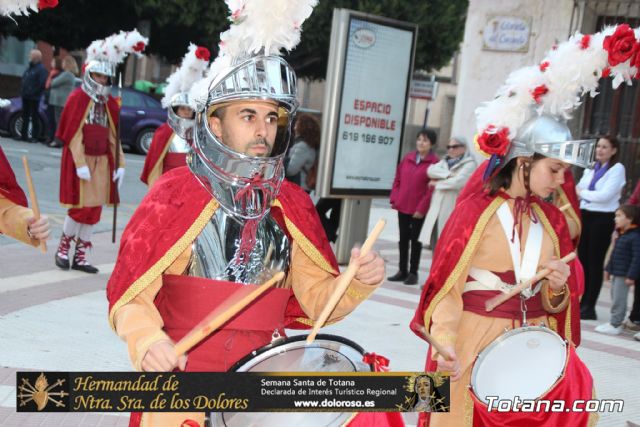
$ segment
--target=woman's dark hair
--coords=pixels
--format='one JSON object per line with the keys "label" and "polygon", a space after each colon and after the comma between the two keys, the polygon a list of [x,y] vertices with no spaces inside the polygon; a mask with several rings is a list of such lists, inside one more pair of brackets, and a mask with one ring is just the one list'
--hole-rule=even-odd
{"label": "woman's dark hair", "polygon": [[[517,158],[513,158],[503,167],[502,167],[498,173],[491,178],[486,185],[489,190],[489,195],[495,195],[501,188],[507,189],[511,186],[513,177],[513,173],[517,166]],[[531,165],[537,161],[541,159],[545,158],[545,156],[535,153],[532,158]]]}
{"label": "woman's dark hair", "polygon": [[633,225],[640,225],[640,211],[637,206],[628,204],[624,204],[618,207],[618,208],[627,218],[631,219]]}
{"label": "woman's dark hair", "polygon": [[61,71],[63,70],[62,66],[63,62],[62,63],[62,58],[58,57],[55,57],[54,60],[54,68],[57,70]]}
{"label": "woman's dark hair", "polygon": [[431,129],[423,128],[425,129],[420,130],[417,135],[416,138],[417,139],[421,136],[423,136],[428,139],[431,143],[432,147],[435,147],[437,140],[437,135],[435,131]]}
{"label": "woman's dark hair", "polygon": [[317,150],[320,148],[320,125],[318,120],[313,115],[302,113],[297,115],[295,127],[295,137],[298,137],[305,141],[308,145]]}
{"label": "woman's dark hair", "polygon": [[615,154],[613,154],[608,163],[609,167],[610,167],[614,165],[618,162],[619,162],[620,152],[620,145],[618,139],[614,136],[609,134],[609,135],[600,136],[599,140],[600,139],[604,139],[608,141],[612,147],[616,149],[616,150]]}

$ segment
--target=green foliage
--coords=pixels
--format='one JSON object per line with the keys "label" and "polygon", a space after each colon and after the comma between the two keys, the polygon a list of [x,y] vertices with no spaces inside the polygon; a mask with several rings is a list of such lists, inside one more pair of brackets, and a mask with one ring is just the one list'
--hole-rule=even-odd
{"label": "green foliage", "polygon": [[[215,57],[220,33],[229,27],[227,5],[221,0],[196,1],[192,0],[67,0],[61,0],[58,7],[25,17],[16,18],[17,24],[7,18],[0,18],[0,35],[12,34],[22,38],[31,38],[41,40],[69,49],[85,48],[92,40],[105,37],[122,29],[132,29],[141,21],[149,21],[151,30],[150,44],[145,52],[156,54],[174,63],[181,59],[189,42],[208,47]],[[429,70],[440,68],[448,63],[462,40],[468,0],[320,0],[310,18],[304,23],[301,44],[286,56],[301,77],[323,79],[326,73],[333,9],[345,8],[419,24],[415,68]]]}

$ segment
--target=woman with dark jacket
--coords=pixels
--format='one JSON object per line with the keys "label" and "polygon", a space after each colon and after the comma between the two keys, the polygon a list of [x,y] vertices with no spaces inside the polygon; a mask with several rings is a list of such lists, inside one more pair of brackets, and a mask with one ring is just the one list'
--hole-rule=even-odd
{"label": "woman with dark jacket", "polygon": [[617,139],[612,136],[605,136],[598,140],[596,148],[596,163],[594,169],[586,169],[576,188],[576,192],[580,200],[580,207],[583,224],[578,250],[579,257],[585,271],[585,291],[581,301],[581,319],[596,320],[595,306],[601,289],[603,278],[604,261],[614,227],[614,214],[620,204],[621,192],[625,184],[625,168],[619,161],[619,148]]}
{"label": "woman with dark jacket", "polygon": [[[432,151],[437,137],[434,131],[429,129],[423,129],[417,135],[416,146],[417,150],[409,153],[402,159],[397,169],[390,197],[391,207],[398,211],[398,219],[400,231],[399,246],[399,270],[395,275],[388,277],[388,281],[401,281],[408,285],[418,284],[418,269],[422,248],[422,244],[418,239],[428,211],[433,190],[428,184],[430,180],[427,174],[428,167],[440,161]],[[409,247],[411,243],[411,253],[409,258]],[[409,261],[409,269],[406,268]]]}

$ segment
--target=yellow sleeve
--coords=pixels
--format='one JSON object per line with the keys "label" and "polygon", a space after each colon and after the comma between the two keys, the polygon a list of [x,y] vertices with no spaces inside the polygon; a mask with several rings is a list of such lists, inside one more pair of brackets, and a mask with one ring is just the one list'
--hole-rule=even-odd
{"label": "yellow sleeve", "polygon": [[1,195],[0,196],[0,232],[5,235],[32,246],[39,246],[39,240],[30,238],[27,232],[28,226],[28,219],[33,217],[34,215],[32,210],[16,204],[10,200]]}
{"label": "yellow sleeve", "polygon": [[[292,262],[284,286],[292,288],[297,300],[308,318],[313,320],[317,319],[337,285],[338,279],[316,265],[303,251],[294,241],[292,248]],[[350,284],[345,293],[327,321],[335,321],[344,317],[352,311],[374,291],[379,285],[366,285],[354,279]]]}
{"label": "yellow sleeve", "polygon": [[81,129],[83,125],[82,123],[80,130],[76,132],[69,144],[69,148],[72,154],[73,159],[76,169],[87,165],[85,157],[85,152],[82,137],[83,134]]}
{"label": "yellow sleeve", "polygon": [[[152,344],[164,340],[172,341],[163,330],[164,322],[154,303],[155,298],[162,287],[162,274],[131,301],[123,306],[114,313],[114,322],[116,333],[127,343],[130,359],[134,368],[140,372],[142,361],[147,351]],[[165,271],[170,274],[179,274],[183,272],[190,258],[191,250],[188,249]]]}

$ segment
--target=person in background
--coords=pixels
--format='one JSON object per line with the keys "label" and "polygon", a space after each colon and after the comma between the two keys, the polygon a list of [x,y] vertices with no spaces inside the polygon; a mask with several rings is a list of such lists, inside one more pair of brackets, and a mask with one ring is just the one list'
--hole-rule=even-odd
{"label": "person in background", "polygon": [[[636,286],[634,289],[634,300],[629,318],[623,322],[624,328],[633,332],[636,332],[636,339],[640,340],[640,287]],[[640,208],[640,179],[636,185],[631,197],[627,200],[626,204],[633,205]]]}
{"label": "person in background", "polygon": [[433,194],[428,212],[425,221],[425,235],[430,236],[437,222],[438,236],[442,233],[444,226],[455,206],[456,200],[460,191],[473,173],[477,166],[475,161],[467,150],[467,140],[463,137],[453,137],[447,145],[447,155],[437,163],[427,168],[427,174],[430,179],[429,185],[433,188]]}
{"label": "person in background", "polygon": [[619,234],[615,241],[614,246],[605,271],[605,281],[611,281],[611,291],[612,297],[611,318],[609,322],[601,324],[595,328],[595,332],[611,335],[617,335],[622,332],[624,319],[627,307],[627,298],[630,286],[635,286],[637,281],[640,277],[640,248],[639,211],[637,207],[632,205],[622,205],[615,211],[615,227]]}
{"label": "person in background", "polygon": [[53,107],[50,103],[51,82],[60,74],[62,66],[61,58],[56,57],[52,58],[50,68],[47,79],[45,83],[44,101],[46,106],[47,125],[45,130],[46,134],[44,139],[42,141],[43,144],[48,145],[50,141],[54,138],[56,128],[55,123],[54,111]]}
{"label": "person in background", "polygon": [[[417,150],[409,153],[402,159],[397,169],[390,197],[391,207],[398,211],[398,219],[400,231],[399,246],[399,269],[397,273],[387,278],[390,281],[401,281],[408,285],[418,284],[418,268],[423,244],[418,240],[429,206],[433,189],[429,185],[429,178],[427,174],[427,169],[438,162],[438,157],[433,153],[432,149],[436,142],[436,133],[430,129],[423,129],[417,134],[416,145]],[[411,242],[411,253],[409,261],[409,246]],[[406,268],[409,262],[409,269]]]}
{"label": "person in background", "polygon": [[53,117],[51,129],[53,134],[48,146],[57,148],[62,147],[62,143],[55,139],[55,131],[59,122],[66,101],[75,86],[75,79],[78,73],[78,67],[75,59],[71,55],[67,55],[61,61],[61,72],[51,81],[48,105],[53,108]]}
{"label": "person in background", "polygon": [[619,145],[617,139],[612,136],[603,136],[597,142],[595,157],[596,161],[594,169],[586,169],[576,188],[576,192],[580,200],[580,205],[582,220],[582,232],[578,248],[579,258],[585,270],[585,292],[581,302],[581,319],[590,320],[597,320],[595,306],[601,289],[603,278],[604,260],[614,226],[614,213],[619,206],[621,191],[625,184],[625,168],[619,161]]}
{"label": "person in background", "polygon": [[299,185],[309,194],[312,189],[307,184],[307,177],[316,162],[320,141],[320,125],[317,119],[311,115],[302,113],[298,117],[294,126],[294,131],[295,137],[294,144],[289,153],[286,169],[286,175],[289,180]]}
{"label": "person in background", "polygon": [[42,58],[42,53],[37,48],[30,51],[30,62],[22,77],[21,97],[22,99],[22,127],[20,137],[24,142],[31,142],[28,131],[30,120],[32,123],[32,136],[34,140],[40,133],[40,122],[38,116],[38,109],[40,100],[44,92],[48,73],[45,67],[41,62]]}

